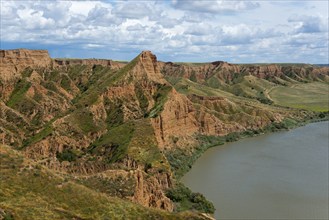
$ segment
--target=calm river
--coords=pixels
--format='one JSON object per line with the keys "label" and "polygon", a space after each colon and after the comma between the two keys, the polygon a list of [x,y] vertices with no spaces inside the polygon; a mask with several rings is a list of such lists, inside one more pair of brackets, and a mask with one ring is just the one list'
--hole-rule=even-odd
{"label": "calm river", "polygon": [[305,219],[309,220],[322,219],[328,219],[328,174],[329,122],[320,122],[306,125],[293,130],[269,134],[261,136],[243,139],[237,142],[227,144],[210,149],[199,158],[190,171],[181,180],[194,191],[203,193],[209,200],[213,202],[217,210],[215,214],[216,219]]}

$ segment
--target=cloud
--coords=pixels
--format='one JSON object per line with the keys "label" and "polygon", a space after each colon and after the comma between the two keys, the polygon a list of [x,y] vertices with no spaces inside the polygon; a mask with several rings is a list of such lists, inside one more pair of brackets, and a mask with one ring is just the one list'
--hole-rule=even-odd
{"label": "cloud", "polygon": [[326,27],[323,22],[321,18],[317,16],[300,16],[294,15],[288,19],[288,23],[289,22],[296,24],[294,28],[296,33],[315,33],[325,31]]}
{"label": "cloud", "polygon": [[27,45],[33,48],[38,47],[32,45],[45,45],[43,49],[50,48],[58,57],[60,53],[57,48],[65,48],[65,54],[77,57],[98,57],[118,59],[130,59],[142,50],[151,50],[158,55],[159,59],[178,61],[194,61],[199,62],[219,59],[223,60],[241,62],[256,62],[267,59],[268,62],[283,61],[289,62],[290,56],[295,51],[302,51],[299,55],[295,55],[293,62],[306,60],[310,62],[327,62],[328,44],[328,10],[322,10],[324,3],[318,4],[314,1],[315,8],[296,7],[292,4],[287,5],[241,1],[179,1],[167,2],[150,0],[146,1],[49,1],[0,1],[1,23],[1,48],[7,48],[16,45]]}
{"label": "cloud", "polygon": [[86,21],[90,23],[94,26],[103,26],[105,27],[113,25],[118,25],[122,23],[123,21],[123,19],[116,16],[115,16],[112,12],[113,9],[111,5],[107,5],[105,6],[100,4],[96,4],[88,13],[86,20]]}
{"label": "cloud", "polygon": [[184,34],[199,36],[201,36],[209,34],[213,32],[216,32],[213,26],[207,24],[201,23],[197,24],[192,24],[187,27],[187,30],[185,30]]}
{"label": "cloud", "polygon": [[114,12],[115,15],[122,18],[138,19],[141,18],[146,17],[152,14],[152,10],[149,6],[149,5],[143,2],[120,2],[117,6],[116,10]]}
{"label": "cloud", "polygon": [[183,0],[175,0],[171,2],[173,6],[174,7],[178,9],[194,11],[198,12],[213,13],[231,13],[254,9],[260,7],[260,4],[256,2],[244,1],[223,1],[219,0],[205,1]]}
{"label": "cloud", "polygon": [[56,23],[55,22],[53,19],[49,18],[46,18],[42,15],[45,14],[41,11],[37,11],[32,9],[23,8],[25,9],[21,9],[17,10],[17,14],[20,20],[23,24],[23,27],[27,29],[41,29],[46,27],[47,26],[54,27],[52,26]]}

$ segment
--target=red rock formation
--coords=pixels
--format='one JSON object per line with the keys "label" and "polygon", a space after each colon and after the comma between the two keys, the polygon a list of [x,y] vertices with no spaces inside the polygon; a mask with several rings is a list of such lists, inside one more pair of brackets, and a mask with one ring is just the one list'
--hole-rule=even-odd
{"label": "red rock formation", "polygon": [[102,59],[53,59],[54,67],[58,67],[78,65],[88,65],[86,66],[100,65],[106,67],[110,67],[113,69],[119,69],[121,68],[126,64],[110,60]]}
{"label": "red rock formation", "polygon": [[[5,134],[5,142],[14,144],[15,140],[19,145],[24,140],[34,140],[27,144],[24,150],[27,156],[43,163],[49,167],[58,171],[83,175],[88,175],[105,172],[116,168],[122,172],[127,172],[131,170],[136,184],[134,195],[130,199],[143,205],[173,211],[173,204],[165,195],[164,191],[172,186],[173,178],[168,164],[162,172],[158,170],[145,171],[146,161],[124,156],[113,165],[107,160],[103,160],[102,155],[91,155],[93,144],[110,132],[113,127],[129,122],[134,125],[135,133],[141,120],[152,124],[145,129],[152,138],[145,138],[142,131],[138,141],[129,140],[128,148],[135,148],[134,154],[141,153],[148,146],[155,146],[155,151],[163,157],[163,163],[168,163],[163,155],[163,150],[174,150],[173,147],[192,148],[196,145],[195,135],[225,135],[231,132],[262,128],[273,122],[281,120],[292,113],[285,109],[267,106],[257,102],[244,101],[216,96],[212,97],[193,95],[187,96],[176,91],[164,77],[162,72],[169,76],[185,77],[202,84],[212,77],[216,77],[224,82],[231,83],[236,75],[251,75],[261,78],[285,77],[289,71],[295,77],[321,79],[326,79],[328,68],[318,68],[290,67],[275,65],[256,66],[252,65],[235,65],[224,62],[217,62],[199,65],[182,65],[158,62],[156,56],[149,51],[144,51],[127,65],[109,60],[89,59],[85,60],[61,59],[52,60],[46,51],[14,50],[0,52],[1,63],[0,106],[0,132]],[[15,105],[10,105],[6,103],[20,78],[29,85]],[[62,153],[66,148],[81,153],[80,158],[73,162],[57,160],[56,155]],[[113,148],[110,140],[101,149],[106,156],[111,155],[118,145]],[[97,75],[93,70],[94,65],[100,65],[104,67]],[[22,71],[29,66],[32,71],[24,77]],[[125,149],[120,149],[120,153],[125,154]]]}
{"label": "red rock formation", "polygon": [[34,50],[20,49],[15,50],[0,50],[0,66],[1,70],[0,79],[4,81],[9,81],[16,76],[21,74],[19,73],[27,67],[35,68],[42,67],[49,67],[51,64],[51,59],[48,53],[48,51],[44,50]]}
{"label": "red rock formation", "polygon": [[304,64],[298,65],[290,64],[292,65],[270,64],[266,65],[266,64],[259,65],[247,64],[232,64],[225,62],[219,61],[217,62],[194,65],[189,65],[183,64],[179,65],[171,63],[161,63],[161,68],[164,74],[170,76],[177,76],[192,79],[193,76],[200,83],[204,83],[208,79],[214,76],[218,77],[217,78],[226,82],[231,82],[234,76],[234,74],[239,75],[252,75],[262,79],[275,79],[275,77],[282,78],[291,77],[301,81],[304,77],[314,80],[323,80],[329,83],[329,67],[319,67],[311,65]]}

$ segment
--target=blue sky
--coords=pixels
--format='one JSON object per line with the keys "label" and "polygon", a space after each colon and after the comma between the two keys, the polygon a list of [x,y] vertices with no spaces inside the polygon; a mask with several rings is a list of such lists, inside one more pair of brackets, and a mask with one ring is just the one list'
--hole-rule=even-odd
{"label": "blue sky", "polygon": [[1,49],[27,48],[36,49],[47,49],[53,57],[90,58],[102,58],[118,60],[130,60],[143,50],[150,50],[162,61],[179,61],[202,62],[222,60],[234,63],[290,62],[319,63],[328,63],[328,1],[222,1],[216,0],[206,1],[174,0],[162,1],[158,0],[152,1],[55,1],[13,1],[1,0]]}

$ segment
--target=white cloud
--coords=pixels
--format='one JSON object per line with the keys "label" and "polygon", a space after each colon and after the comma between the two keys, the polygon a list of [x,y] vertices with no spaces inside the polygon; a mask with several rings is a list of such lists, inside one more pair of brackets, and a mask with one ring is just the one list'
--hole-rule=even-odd
{"label": "white cloud", "polygon": [[[169,3],[158,1],[64,1],[1,1],[1,45],[24,43],[28,42],[32,44],[54,45],[58,48],[67,47],[71,50],[68,54],[99,56],[106,58],[122,59],[123,54],[129,55],[126,59],[132,58],[139,51],[147,49],[152,50],[162,59],[193,61],[226,60],[240,62],[257,62],[265,59],[269,62],[283,61],[283,59],[303,62],[326,62],[328,55],[328,10],[323,10],[324,2],[305,3],[301,6],[296,7],[292,4],[272,4],[267,2],[229,1],[176,1]],[[300,54],[290,56],[293,52],[301,50]]]}
{"label": "white cloud", "polygon": [[[97,5],[101,4],[102,5],[106,5],[100,1],[72,1],[68,3],[72,4],[71,5],[69,8],[69,13],[74,14],[80,15],[87,16],[90,11]],[[58,3],[58,1],[55,2]]]}
{"label": "white cloud", "polygon": [[301,16],[295,15],[288,19],[288,22],[291,22],[295,24],[294,29],[295,27],[295,32],[300,33],[315,33],[325,31],[327,30],[328,26],[324,24],[324,23],[320,17],[318,16],[309,16],[305,15]]}
{"label": "white cloud", "polygon": [[146,17],[152,14],[152,10],[147,3],[141,2],[120,2],[117,6],[115,12],[113,13],[119,17],[124,18],[126,18],[137,19]]}
{"label": "white cloud", "polygon": [[217,0],[207,1],[181,0],[176,0],[172,2],[173,6],[179,9],[194,11],[200,12],[213,13],[225,13],[240,12],[246,10],[254,9],[259,7],[261,5],[260,4],[256,2],[246,1],[227,1]]}
{"label": "white cloud", "polygon": [[23,28],[30,29],[41,29],[47,27],[45,26],[52,27],[55,23],[56,22],[52,19],[50,18],[46,18],[42,15],[45,14],[41,11],[37,11],[32,9],[24,8],[25,9],[21,9],[17,10],[17,13],[18,17],[23,24]]}

